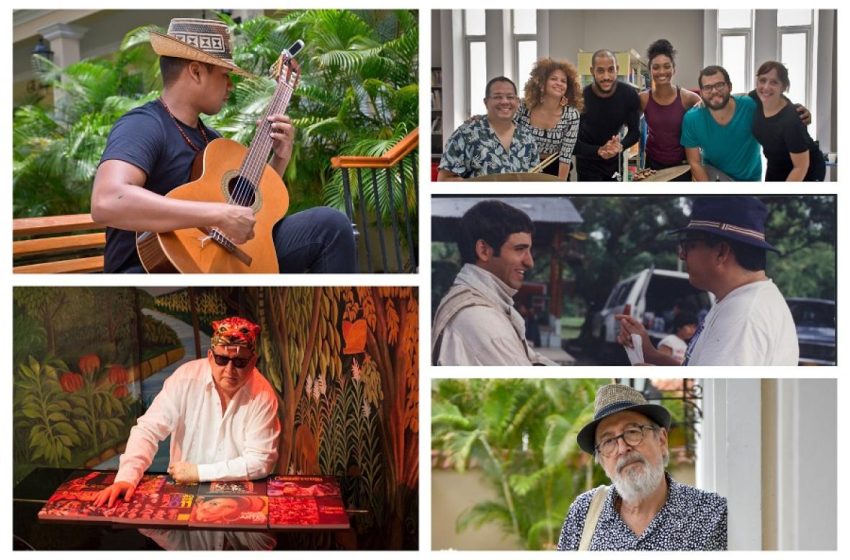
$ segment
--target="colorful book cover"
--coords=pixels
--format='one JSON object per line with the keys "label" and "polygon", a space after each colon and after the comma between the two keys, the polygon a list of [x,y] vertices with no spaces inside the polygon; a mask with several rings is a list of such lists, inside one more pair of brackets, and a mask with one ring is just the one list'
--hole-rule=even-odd
{"label": "colorful book cover", "polygon": [[239,496],[266,496],[266,480],[236,480],[234,481],[213,481],[201,484],[198,488],[197,496],[211,496],[216,495]]}
{"label": "colorful book cover", "polygon": [[65,521],[80,520],[92,522],[111,522],[114,508],[96,507],[92,504],[99,492],[112,484],[116,473],[112,471],[74,471],[70,476],[54,493],[38,514],[38,518],[44,520],[58,520]]}
{"label": "colorful book cover", "polygon": [[223,528],[262,528],[267,526],[268,520],[268,498],[264,495],[207,495],[199,496],[195,500],[189,523],[190,527]]}
{"label": "colorful book cover", "polygon": [[340,496],[297,497],[285,496],[269,498],[269,527],[273,529],[346,529],[350,527],[350,522]]}
{"label": "colorful book cover", "polygon": [[197,488],[197,485],[189,485],[179,484],[166,475],[145,475],[137,486],[132,498],[129,502],[121,500],[115,507],[112,513],[115,522],[122,523],[144,525],[161,525],[184,526],[188,525]]}
{"label": "colorful book cover", "polygon": [[341,496],[340,486],[336,478],[331,476],[278,475],[268,478],[268,497],[282,497],[284,496],[293,497]]}

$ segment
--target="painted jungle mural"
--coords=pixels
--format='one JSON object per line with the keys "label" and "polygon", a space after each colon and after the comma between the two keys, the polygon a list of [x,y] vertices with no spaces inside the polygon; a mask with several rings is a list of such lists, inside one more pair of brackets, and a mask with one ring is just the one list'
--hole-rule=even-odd
{"label": "painted jungle mural", "polygon": [[114,468],[130,428],[161,387],[163,381],[179,364],[207,353],[211,321],[233,313],[247,317],[262,326],[258,367],[278,392],[281,427],[279,473],[342,475],[349,509],[361,511],[352,518],[357,548],[418,548],[418,293],[416,288],[401,287],[149,288],[18,288],[14,289],[15,321],[14,329],[15,481],[37,466]]}

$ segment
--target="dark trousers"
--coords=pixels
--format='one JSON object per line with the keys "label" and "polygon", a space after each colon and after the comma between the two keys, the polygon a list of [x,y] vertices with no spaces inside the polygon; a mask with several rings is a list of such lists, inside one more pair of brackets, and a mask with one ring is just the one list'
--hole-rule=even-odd
{"label": "dark trousers", "polygon": [[272,233],[281,273],[298,273],[302,272],[325,273],[355,273],[355,244],[352,225],[345,214],[328,207],[317,207],[286,216],[273,229]]}
{"label": "dark trousers", "polygon": [[[286,216],[273,227],[272,234],[281,273],[356,273],[355,244],[352,226],[345,214],[328,207],[317,207]],[[128,273],[141,273],[145,270],[138,264],[121,271]]]}
{"label": "dark trousers", "polygon": [[608,160],[596,160],[581,158],[577,158],[576,170],[577,176],[577,181],[617,181],[615,174],[618,172],[620,157],[615,157]]}

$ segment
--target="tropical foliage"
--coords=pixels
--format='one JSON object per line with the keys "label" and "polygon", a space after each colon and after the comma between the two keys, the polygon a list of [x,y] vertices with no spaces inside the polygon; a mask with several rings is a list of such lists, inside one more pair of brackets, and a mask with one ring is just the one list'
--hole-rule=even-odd
{"label": "tropical foliage", "polygon": [[[284,12],[280,18],[258,17],[239,23],[222,15],[235,34],[234,58],[239,65],[253,71],[259,78],[245,80],[235,79],[236,85],[227,106],[207,123],[240,142],[248,143],[276,85],[267,72],[282,50],[301,37],[307,46],[298,57],[303,73],[301,86],[297,89],[289,111],[298,130],[296,148],[284,179],[291,190],[292,211],[322,203],[344,210],[341,176],[330,169],[330,158],[335,155],[380,155],[417,126],[418,118],[418,32],[416,11],[301,10]],[[119,52],[107,59],[83,61],[60,70],[45,63],[42,81],[68,94],[53,114],[40,105],[26,105],[15,111],[14,166],[15,216],[86,212],[92,178],[110,128],[122,113],[159,95],[157,59],[147,44],[149,26],[129,32]],[[377,200],[372,189],[362,195],[370,207],[386,217],[399,209],[403,195],[413,209],[416,204],[412,168],[403,169],[404,183],[395,178],[394,207],[390,206],[384,175],[380,177]]]}
{"label": "tropical foliage", "polygon": [[458,530],[487,523],[498,524],[507,534],[515,536],[520,547],[528,549],[549,549],[555,546],[567,510],[577,495],[605,481],[600,467],[595,468],[591,457],[577,448],[576,436],[580,428],[591,419],[596,388],[610,381],[602,379],[535,379],[445,379],[434,382],[432,393],[432,448],[450,461],[459,472],[476,467],[484,474],[494,491],[495,498],[474,504],[457,521]]}

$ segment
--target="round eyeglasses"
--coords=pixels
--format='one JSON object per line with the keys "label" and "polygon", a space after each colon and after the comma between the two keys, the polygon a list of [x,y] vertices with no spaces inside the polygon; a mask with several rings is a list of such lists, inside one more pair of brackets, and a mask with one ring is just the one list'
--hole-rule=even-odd
{"label": "round eyeglasses", "polygon": [[618,440],[622,438],[625,443],[631,447],[636,447],[643,441],[646,430],[655,431],[658,427],[649,425],[628,427],[623,433],[617,436],[606,439],[597,444],[595,448],[598,453],[605,457],[612,455],[618,448]]}

